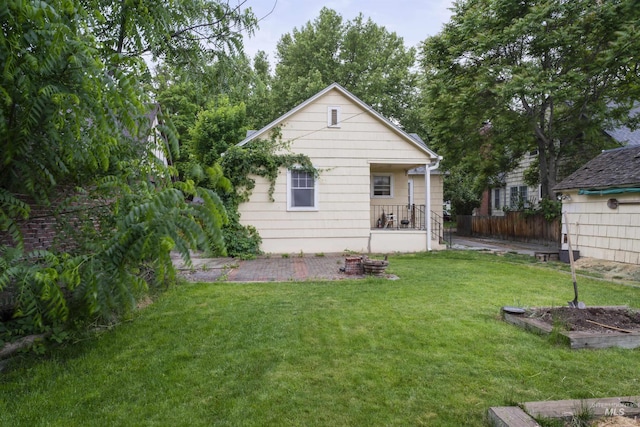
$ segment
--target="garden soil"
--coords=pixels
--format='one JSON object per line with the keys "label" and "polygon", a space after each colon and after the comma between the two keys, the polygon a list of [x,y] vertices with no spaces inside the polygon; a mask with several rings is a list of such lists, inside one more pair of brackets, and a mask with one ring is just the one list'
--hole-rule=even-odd
{"label": "garden soil", "polygon": [[574,262],[579,274],[581,270],[587,273],[602,275],[603,278],[609,280],[614,280],[633,281],[640,282],[640,265],[601,260],[593,258],[580,258]]}
{"label": "garden soil", "polygon": [[569,331],[576,331],[606,333],[611,333],[625,331],[633,332],[640,331],[640,312],[626,308],[606,307],[588,307],[584,309],[580,309],[567,307],[555,307],[551,308],[543,308],[531,310],[530,316],[539,319],[551,326],[560,323],[561,327]]}
{"label": "garden soil", "polygon": [[594,424],[594,427],[633,427],[640,426],[640,421],[629,418],[618,416],[614,417],[608,418],[598,421]]}

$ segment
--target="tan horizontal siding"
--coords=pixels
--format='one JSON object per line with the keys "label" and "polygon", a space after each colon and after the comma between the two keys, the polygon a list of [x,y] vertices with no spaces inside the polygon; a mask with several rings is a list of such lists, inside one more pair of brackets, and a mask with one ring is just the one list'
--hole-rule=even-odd
{"label": "tan horizontal siding", "polygon": [[[359,250],[368,248],[371,223],[371,204],[394,204],[403,205],[407,203],[407,174],[402,170],[394,172],[394,199],[371,199],[371,163],[397,164],[410,166],[427,164],[430,160],[429,155],[415,143],[406,139],[400,134],[337,91],[331,91],[289,117],[281,124],[282,140],[289,142],[291,151],[309,156],[314,166],[320,170],[319,183],[319,209],[315,211],[287,211],[286,171],[282,170],[277,179],[272,202],[268,198],[269,183],[258,177],[250,202],[240,204],[241,223],[256,226],[263,240],[263,250],[267,252],[296,252],[306,247],[328,252],[334,249],[341,251],[346,249]],[[328,107],[340,106],[340,128],[327,128]],[[424,190],[415,192],[415,203],[424,203]],[[433,201],[441,206],[441,190],[439,201]]]}
{"label": "tan horizontal siding", "polygon": [[622,194],[606,196],[580,196],[574,192],[570,194],[571,200],[563,201],[563,211],[567,213],[572,242],[574,249],[579,250],[582,256],[635,264],[640,263],[640,204],[620,204],[617,209],[610,209],[607,205],[608,198],[615,198],[620,201],[629,200],[640,200],[640,194]]}

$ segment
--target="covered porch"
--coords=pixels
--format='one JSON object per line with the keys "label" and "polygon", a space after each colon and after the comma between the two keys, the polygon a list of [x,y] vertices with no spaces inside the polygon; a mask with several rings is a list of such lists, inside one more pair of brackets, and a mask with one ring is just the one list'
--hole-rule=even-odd
{"label": "covered porch", "polygon": [[[370,252],[409,252],[445,249],[444,242],[444,223],[441,215],[431,210],[429,220],[431,224],[430,232],[425,225],[426,215],[425,205],[404,205],[384,205],[372,206],[371,213],[371,223]],[[430,233],[431,248],[427,248],[426,242],[428,233]]]}
{"label": "covered porch", "polygon": [[435,249],[442,249],[441,243],[444,235],[442,215],[442,175],[434,173],[438,166],[438,160],[428,163],[396,163],[372,162],[370,166],[371,182],[369,219],[370,227],[369,252],[404,252],[429,251]]}

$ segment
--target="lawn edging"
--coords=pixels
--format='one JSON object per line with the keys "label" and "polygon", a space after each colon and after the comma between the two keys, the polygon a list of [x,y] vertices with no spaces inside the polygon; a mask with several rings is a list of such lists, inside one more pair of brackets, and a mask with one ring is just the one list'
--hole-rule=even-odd
{"label": "lawn edging", "polygon": [[619,397],[586,399],[579,399],[549,401],[526,402],[520,406],[503,407],[491,407],[487,413],[492,426],[499,427],[531,427],[540,426],[535,419],[557,419],[570,420],[574,417],[587,413],[594,419],[617,416],[632,417],[640,417],[640,396]]}

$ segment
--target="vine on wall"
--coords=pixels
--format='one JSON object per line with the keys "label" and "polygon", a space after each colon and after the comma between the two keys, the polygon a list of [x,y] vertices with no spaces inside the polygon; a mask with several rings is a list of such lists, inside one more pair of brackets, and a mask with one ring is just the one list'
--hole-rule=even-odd
{"label": "vine on wall", "polygon": [[241,225],[238,208],[240,204],[248,201],[256,183],[254,178],[261,177],[269,181],[269,199],[274,202],[275,183],[282,169],[296,168],[306,171],[317,177],[319,172],[313,165],[309,157],[305,155],[292,153],[290,149],[290,144],[282,141],[279,129],[274,129],[269,140],[255,140],[244,146],[234,146],[226,151],[220,162],[224,174],[232,183],[234,191],[224,196],[225,204],[230,222],[224,229],[228,255],[246,258],[259,254],[260,236],[254,227]]}

